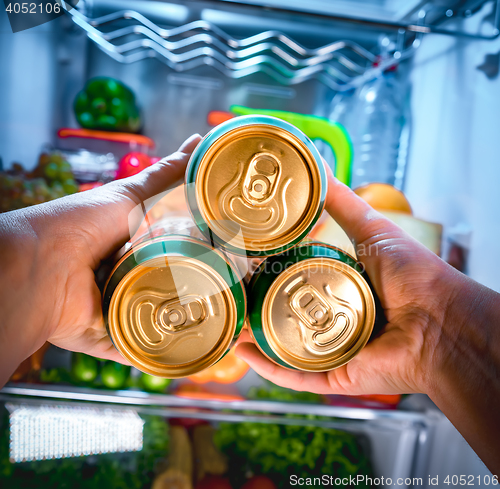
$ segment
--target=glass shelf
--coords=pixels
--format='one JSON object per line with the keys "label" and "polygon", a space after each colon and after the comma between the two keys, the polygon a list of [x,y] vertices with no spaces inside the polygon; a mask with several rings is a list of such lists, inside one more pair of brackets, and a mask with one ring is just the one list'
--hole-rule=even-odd
{"label": "glass shelf", "polygon": [[[98,0],[91,2],[81,0],[76,7],[66,10],[72,19],[102,51],[118,62],[127,64],[155,57],[177,72],[184,72],[208,65],[229,78],[238,79],[257,73],[264,73],[282,85],[296,85],[314,78],[335,91],[348,90],[360,85],[387,68],[411,56],[420,43],[422,34],[433,33],[468,37],[472,39],[495,39],[499,34],[500,0],[495,0],[496,16],[491,34],[473,33],[436,27],[445,20],[471,15],[485,2],[433,2],[388,0],[345,2],[332,2],[320,0],[305,3],[262,0],[204,2],[196,1],[180,4],[174,0],[170,2]],[[313,47],[306,47],[301,40],[304,36],[304,29],[309,32],[306,41],[319,36]],[[380,46],[380,36],[387,36],[387,41]],[[354,37],[370,37],[355,43]],[[350,28],[351,34],[339,39],[337,35],[344,35]],[[273,26],[270,30],[263,30],[270,21]],[[476,10],[468,7],[469,3],[474,3]],[[451,8],[460,3],[460,8]]]}
{"label": "glass shelf", "polygon": [[[55,399],[59,402],[63,401],[88,402],[114,405],[133,406],[139,409],[145,407],[157,410],[161,409],[170,416],[176,416],[182,413],[182,417],[200,417],[208,419],[219,419],[217,415],[222,415],[222,419],[227,419],[229,415],[240,416],[243,412],[251,411],[260,417],[260,413],[274,413],[271,417],[275,423],[276,417],[289,414],[298,415],[310,415],[333,418],[343,420],[371,421],[377,423],[386,421],[409,425],[420,424],[424,426],[428,421],[428,414],[418,412],[389,409],[377,409],[335,406],[330,405],[306,403],[302,404],[261,400],[238,400],[232,401],[191,399],[174,395],[160,394],[152,394],[132,389],[117,391],[58,385],[44,385],[11,383],[0,390],[0,401],[12,401],[18,398],[31,402],[51,402]],[[293,424],[300,418],[291,418]],[[305,424],[310,424],[312,420],[305,420]],[[248,414],[243,414],[245,420]]]}
{"label": "glass shelf", "polygon": [[[215,425],[221,422],[248,422],[311,426],[339,429],[359,435],[366,439],[370,450],[370,454],[376,474],[395,479],[399,477],[425,477],[430,449],[436,427],[443,417],[438,411],[415,412],[411,411],[355,408],[315,404],[304,404],[258,400],[225,401],[211,400],[195,400],[172,395],[152,394],[133,390],[111,391],[77,387],[10,383],[0,391],[0,400],[11,408],[17,406],[49,406],[70,407],[91,406],[96,409],[133,411],[140,415],[154,415],[166,418],[186,418],[206,420]],[[75,417],[79,410],[75,409]]]}

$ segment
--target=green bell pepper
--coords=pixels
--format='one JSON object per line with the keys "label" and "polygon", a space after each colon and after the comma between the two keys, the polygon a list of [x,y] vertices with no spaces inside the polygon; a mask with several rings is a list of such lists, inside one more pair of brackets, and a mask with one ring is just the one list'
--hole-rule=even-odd
{"label": "green bell pepper", "polygon": [[112,361],[106,361],[101,371],[101,381],[107,388],[112,389],[122,389],[124,388],[129,377],[131,368],[128,366]]}
{"label": "green bell pepper", "polygon": [[74,103],[74,110],[77,121],[84,128],[97,130],[131,132],[138,132],[141,127],[140,111],[136,103],[134,94],[130,89],[116,79],[105,77],[97,77],[89,80],[82,91],[77,94]]}

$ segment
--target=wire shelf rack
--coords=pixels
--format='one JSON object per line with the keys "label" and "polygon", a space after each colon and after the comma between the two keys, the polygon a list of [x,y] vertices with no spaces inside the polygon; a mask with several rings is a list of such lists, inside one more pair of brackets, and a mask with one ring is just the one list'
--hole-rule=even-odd
{"label": "wire shelf rack", "polygon": [[[212,23],[200,20],[170,29],[160,27],[139,12],[131,10],[122,10],[100,17],[92,18],[62,2],[63,6],[74,22],[86,32],[87,36],[112,58],[121,63],[132,63],[149,58],[157,58],[177,72],[184,72],[205,65],[211,66],[229,78],[238,79],[257,73],[265,73],[282,85],[296,85],[311,79],[316,79],[336,91],[345,91],[360,85],[384,70],[411,56],[420,43],[422,35],[431,32],[470,37],[470,35],[436,28],[425,24],[425,11],[420,11],[417,24],[380,24],[384,28],[396,29],[397,39],[381,58],[355,42],[344,40],[336,41],[314,49],[307,48],[282,32],[271,30],[241,39],[234,38]],[[497,28],[492,36],[472,36],[476,38],[496,38],[499,32]],[[498,18],[500,0],[496,0],[496,10]],[[357,19],[357,23],[371,23]],[[410,41],[407,33],[413,34]]]}

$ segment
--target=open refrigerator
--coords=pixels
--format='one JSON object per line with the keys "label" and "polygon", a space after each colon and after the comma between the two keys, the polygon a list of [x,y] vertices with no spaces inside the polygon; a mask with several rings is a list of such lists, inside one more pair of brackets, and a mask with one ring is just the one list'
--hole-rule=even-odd
{"label": "open refrigerator", "polygon": [[[4,74],[0,80],[0,155],[6,168],[14,161],[33,167],[41,150],[51,148],[73,151],[81,144],[58,136],[58,129],[78,127],[72,107],[74,98],[88,79],[97,76],[109,76],[123,81],[136,93],[144,115],[143,134],[156,143],[149,151],[160,157],[171,153],[192,133],[206,134],[211,128],[209,115],[236,106],[306,114],[332,119],[339,101],[394,66],[406,106],[394,184],[405,191],[417,218],[443,224],[442,256],[446,259],[453,246],[459,246],[465,258],[464,269],[474,279],[500,291],[499,268],[490,257],[490,245],[500,237],[500,225],[495,213],[500,204],[496,186],[500,173],[496,160],[500,109],[498,70],[500,57],[500,2],[473,0],[362,0],[337,2],[314,0],[306,3],[293,0],[187,1],[81,0],[76,7],[54,21],[16,34],[11,33],[6,13],[0,13],[0,61]],[[103,412],[112,409],[168,419],[203,419],[216,426],[223,422],[318,426],[352,432],[363,439],[376,477],[391,478],[393,487],[432,487],[428,477],[461,475],[485,477],[490,474],[456,430],[425,396],[415,394],[404,399],[395,410],[363,403],[357,406],[340,401],[323,404],[248,399],[250,389],[263,383],[251,370],[232,388],[238,399],[197,399],[171,394],[152,394],[136,389],[114,391],[47,383],[10,383],[0,391],[0,400],[11,415],[23,407],[38,409],[57,406],[77,410],[88,406]],[[335,169],[336,155],[324,139],[317,144],[327,162]],[[101,140],[92,150],[105,154],[107,146]],[[141,142],[131,141],[127,149],[144,149]]]}

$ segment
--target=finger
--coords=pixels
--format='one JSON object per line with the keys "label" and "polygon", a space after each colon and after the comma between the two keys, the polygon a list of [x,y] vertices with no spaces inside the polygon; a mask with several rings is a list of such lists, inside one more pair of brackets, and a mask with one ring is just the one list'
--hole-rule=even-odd
{"label": "finger", "polygon": [[105,345],[100,345],[88,352],[83,352],[90,355],[106,360],[111,360],[128,366],[132,366],[131,362],[118,352],[109,340],[109,344]]}
{"label": "finger", "polygon": [[153,165],[134,176],[113,183],[123,192],[128,193],[131,200],[138,204],[159,194],[167,190],[183,178],[188,161],[191,154],[201,139],[201,135],[195,134],[182,143],[178,151],[162,159]]}
{"label": "finger", "polygon": [[326,170],[327,176],[328,179],[333,178],[334,178],[334,176],[333,172],[331,168],[328,164],[324,158],[322,158],[322,160],[324,164]]}
{"label": "finger", "polygon": [[101,338],[91,344],[80,345],[86,343],[82,337],[64,338],[49,338],[48,341],[58,347],[66,350],[84,353],[99,359],[110,360],[130,366],[133,365],[124,356],[119,353],[112,343],[110,338],[106,333],[103,326],[102,332],[100,332]]}
{"label": "finger", "polygon": [[179,151],[182,152],[191,154],[199,143],[202,138],[199,134],[193,134],[182,143],[179,148]]}
{"label": "finger", "polygon": [[131,238],[144,217],[145,210],[144,201],[148,202],[148,210],[154,204],[155,198],[174,186],[184,175],[185,169],[192,152],[201,139],[200,135],[196,134],[189,138],[182,144],[177,152],[164,158],[136,175],[104,186],[96,190],[100,192],[95,197],[98,204],[100,199],[106,202],[113,201],[113,205],[106,205],[106,210],[100,209],[107,214],[96,221],[94,216],[88,216],[88,221],[92,222],[95,230],[92,234],[100,233],[100,238],[89,240],[89,249],[93,262],[97,264],[104,258],[118,249]]}
{"label": "finger", "polygon": [[279,366],[264,356],[253,343],[244,342],[237,345],[235,351],[236,355],[250,365],[253,370],[266,379],[277,385],[299,391],[306,391],[321,394],[345,393],[339,387],[337,391],[330,383],[326,373],[315,373],[291,370]]}
{"label": "finger", "polygon": [[190,155],[201,139],[200,135],[193,135],[185,141],[177,152],[163,159],[134,176],[107,184],[101,187],[29,208],[24,211],[37,235],[47,237],[49,241],[68,242],[71,249],[77,248],[86,255],[84,259],[94,268],[105,258],[120,248],[131,236],[130,216],[139,209],[138,214],[143,218],[141,203],[172,187],[184,174]]}
{"label": "finger", "polygon": [[364,244],[368,244],[375,241],[379,241],[387,237],[393,237],[398,236],[403,232],[400,228],[388,219],[378,212],[374,210],[371,206],[358,196],[348,187],[339,181],[330,173],[328,177],[328,191],[325,206],[326,210],[331,216],[344,230],[349,237],[354,240],[357,245]]}
{"label": "finger", "polygon": [[240,344],[243,343],[252,343],[253,341],[251,336],[247,329],[245,327],[241,333],[235,345],[235,347]]}

